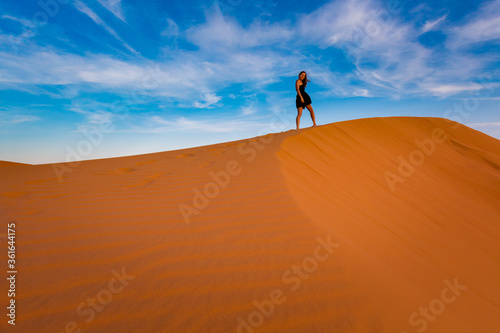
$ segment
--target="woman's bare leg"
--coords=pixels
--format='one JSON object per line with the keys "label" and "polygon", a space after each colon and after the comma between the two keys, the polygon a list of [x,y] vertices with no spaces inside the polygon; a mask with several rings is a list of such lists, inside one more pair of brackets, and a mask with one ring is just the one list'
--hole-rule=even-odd
{"label": "woman's bare leg", "polygon": [[315,115],[312,107],[311,104],[310,104],[305,107],[309,110],[311,118],[313,122],[313,126],[317,126],[315,120]]}
{"label": "woman's bare leg", "polygon": [[297,130],[299,129],[300,120],[302,113],[303,108],[301,107],[299,107],[297,108],[298,114],[296,118],[296,122]]}

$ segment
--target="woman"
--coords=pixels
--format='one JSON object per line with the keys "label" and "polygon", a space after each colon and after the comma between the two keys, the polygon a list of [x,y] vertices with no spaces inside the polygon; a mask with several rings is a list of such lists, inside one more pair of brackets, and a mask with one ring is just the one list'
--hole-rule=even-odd
{"label": "woman", "polygon": [[313,122],[313,126],[316,126],[315,117],[313,109],[311,105],[311,99],[309,95],[304,91],[308,81],[307,77],[307,73],[305,71],[301,71],[295,84],[297,93],[296,100],[296,105],[298,113],[296,120],[297,130],[299,129],[300,120],[302,113],[304,107],[308,109],[310,113],[311,118]]}

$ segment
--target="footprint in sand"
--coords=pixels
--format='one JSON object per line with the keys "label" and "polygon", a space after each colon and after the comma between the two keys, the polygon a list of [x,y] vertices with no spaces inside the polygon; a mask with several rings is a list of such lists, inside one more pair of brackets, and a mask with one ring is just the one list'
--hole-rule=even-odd
{"label": "footprint in sand", "polygon": [[222,149],[218,148],[211,148],[207,150],[210,152],[210,155],[217,155],[225,153],[226,151]]}
{"label": "footprint in sand", "polygon": [[219,155],[225,153],[225,151],[218,151],[210,153],[210,155]]}
{"label": "footprint in sand", "polygon": [[237,146],[241,144],[241,142],[230,142],[232,143],[227,143],[222,146],[224,147],[232,147]]}
{"label": "footprint in sand", "polygon": [[184,158],[197,156],[195,154],[187,153],[185,154],[181,154],[176,156],[176,158]]}
{"label": "footprint in sand", "polygon": [[201,164],[197,167],[202,168],[209,166],[211,166],[215,164],[215,162],[211,161],[209,162],[205,162]]}
{"label": "footprint in sand", "polygon": [[123,167],[125,168],[119,168],[115,169],[110,173],[119,174],[127,174],[138,170],[133,168],[127,167]]}
{"label": "footprint in sand", "polygon": [[135,163],[136,166],[140,166],[143,165],[157,162],[157,160],[153,160],[151,161],[139,162]]}
{"label": "footprint in sand", "polygon": [[147,187],[154,183],[156,180],[162,176],[169,175],[173,173],[171,172],[160,172],[162,173],[157,173],[149,176],[145,178],[140,182],[136,184],[129,185],[125,187],[126,189],[135,188],[142,188]]}

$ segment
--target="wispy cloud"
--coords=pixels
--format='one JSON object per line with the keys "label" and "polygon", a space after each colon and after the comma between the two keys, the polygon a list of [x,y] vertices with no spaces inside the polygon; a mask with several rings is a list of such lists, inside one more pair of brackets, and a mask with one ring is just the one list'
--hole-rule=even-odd
{"label": "wispy cloud", "polygon": [[[27,85],[80,85],[80,89],[97,91],[101,90],[127,95],[142,93],[152,96],[174,97],[179,100],[190,101],[191,107],[208,107],[218,102],[220,99],[210,88],[207,84],[210,77],[214,76],[214,71],[210,67],[220,65],[203,63],[197,58],[190,56],[181,61],[169,63],[161,66],[150,62],[144,62],[132,63],[114,59],[106,55],[89,55],[85,57],[72,54],[60,54],[39,48],[34,53],[23,55],[0,52],[4,68],[0,69],[0,84],[20,88]],[[218,84],[232,78],[220,77],[213,83]]]}
{"label": "wispy cloud", "polygon": [[450,27],[448,32],[450,37],[446,44],[452,48],[456,48],[465,47],[474,43],[495,40],[500,40],[500,0],[494,0],[483,3],[478,11],[468,16],[462,26]]}
{"label": "wispy cloud", "polygon": [[259,19],[253,21],[247,29],[243,28],[235,18],[224,16],[218,6],[215,5],[205,12],[206,22],[200,25],[189,28],[186,32],[187,40],[206,51],[227,51],[233,49],[242,49],[273,44],[275,46],[285,43],[293,37],[294,33],[292,27],[285,22],[280,22],[274,23],[264,22]]}
{"label": "wispy cloud", "polygon": [[[245,50],[236,48],[220,49],[221,54],[213,55],[216,50],[210,49],[189,52],[181,49],[171,50],[167,61],[149,61],[142,59],[127,61],[115,59],[111,56],[102,54],[88,54],[84,56],[60,52],[46,47],[32,46],[26,54],[11,54],[7,52],[0,52],[2,66],[0,70],[0,82],[18,89],[32,84],[35,90],[40,85],[73,85],[74,89],[93,90],[103,90],[120,94],[129,94],[133,91],[144,91],[151,96],[170,97],[182,102],[187,106],[201,108],[210,107],[220,101],[221,97],[216,91],[232,84],[247,83],[260,90],[270,83],[279,81],[281,76],[288,73],[307,58],[299,54],[292,56],[271,49],[255,50]],[[206,35],[208,31],[213,31],[214,27],[209,24],[205,24],[189,29],[193,35]],[[261,38],[268,38],[261,32]],[[254,42],[260,44],[259,40]]]}
{"label": "wispy cloud", "polygon": [[1,111],[0,114],[0,124],[7,125],[14,125],[19,123],[40,121],[39,117],[32,115],[25,114],[9,111]]}
{"label": "wispy cloud", "polygon": [[[475,97],[478,99],[476,100],[492,101],[500,101],[500,97]],[[469,100],[465,98],[464,98],[463,100]]]}
{"label": "wispy cloud", "polygon": [[121,5],[121,0],[97,0],[100,4],[111,12],[118,18],[126,23],[124,11]]}
{"label": "wispy cloud", "polygon": [[[0,33],[0,45],[8,45],[11,50],[14,50],[14,52],[18,52],[23,49],[23,47],[31,38],[35,37],[38,30],[36,25],[34,21],[23,18],[19,18],[11,15],[2,15],[1,18],[13,21],[20,23],[23,27],[22,32],[16,35],[15,33],[8,34],[4,34]],[[43,26],[47,23],[37,23],[41,26]]]}
{"label": "wispy cloud", "polygon": [[81,83],[98,83],[116,86],[120,86],[128,82],[141,79],[141,75],[144,71],[141,67],[121,61],[112,59],[111,57],[103,55],[90,55],[86,57],[74,54],[60,53],[45,48],[35,47],[29,54],[13,54],[5,52],[0,52],[2,63],[5,67],[1,69],[0,82],[38,85],[42,84],[49,85],[63,85]]}
{"label": "wispy cloud", "polygon": [[360,0],[340,0],[330,2],[322,6],[312,13],[307,14],[303,14],[298,22],[298,32],[303,39],[307,39],[309,44],[317,44],[320,48],[324,48],[335,45],[341,45],[345,43],[354,41],[359,33],[361,38],[365,34],[364,29],[367,23],[373,20],[376,16],[374,7],[372,1]]}
{"label": "wispy cloud", "polygon": [[427,89],[435,94],[435,95],[440,96],[448,96],[456,94],[462,92],[468,92],[482,89],[484,87],[479,84],[475,83],[470,83],[472,84],[462,85],[455,85],[447,84],[449,85],[429,86]]}
{"label": "wispy cloud", "polygon": [[[84,55],[66,53],[51,47],[31,46],[22,54],[0,53],[0,85],[39,92],[41,85],[64,85],[74,93],[80,91],[103,91],[126,95],[134,91],[143,91],[149,96],[174,99],[182,107],[211,108],[224,101],[221,90],[234,84],[244,84],[254,91],[265,91],[266,87],[285,78],[295,77],[299,69],[306,68],[314,77],[315,83],[321,86],[325,95],[331,94],[344,97],[361,96],[367,97],[436,96],[446,97],[476,89],[474,83],[487,65],[499,59],[497,54],[476,55],[427,47],[418,42],[418,37],[422,32],[438,28],[453,37],[459,32],[451,28],[446,15],[419,27],[412,21],[403,21],[394,13],[387,17],[379,15],[385,10],[383,2],[376,0],[338,0],[327,3],[311,13],[301,14],[296,21],[283,20],[272,23],[259,18],[244,26],[233,17],[223,14],[216,4],[205,11],[205,22],[181,30],[175,20],[168,18],[162,35],[181,39],[194,45],[197,49],[169,49],[165,59],[147,60],[143,58],[122,59],[109,55],[88,53]],[[342,50],[353,67],[347,72],[335,71],[336,64],[327,57],[310,56],[308,48]],[[75,7],[105,29],[114,37],[126,45],[114,29],[107,24],[87,5],[80,0],[75,0]],[[460,29],[479,25],[478,17],[500,1],[496,0],[465,19]],[[121,17],[121,1],[101,0],[104,6]],[[496,23],[494,14],[487,14],[486,19]]]}
{"label": "wispy cloud", "polygon": [[263,124],[251,121],[240,121],[236,120],[222,121],[211,119],[199,120],[195,120],[184,117],[178,117],[172,120],[167,120],[159,116],[152,116],[149,120],[151,126],[148,128],[142,128],[141,131],[153,133],[158,133],[172,131],[194,130],[217,133],[232,132],[240,130],[247,130],[251,127],[261,127]]}
{"label": "wispy cloud", "polygon": [[170,18],[167,18],[167,27],[161,32],[161,36],[176,37],[178,37],[179,33],[179,28],[175,21]]}
{"label": "wispy cloud", "polygon": [[475,123],[467,124],[467,126],[476,127],[486,127],[491,126],[496,127],[500,127],[500,122],[488,122],[484,123]]}
{"label": "wispy cloud", "polygon": [[195,101],[193,106],[197,108],[210,108],[221,100],[221,97],[214,94],[214,93],[209,92],[207,93],[203,93],[201,97],[201,101]]}
{"label": "wispy cloud", "polygon": [[[139,53],[124,41],[116,32],[116,31],[103,21],[93,10],[89,8],[86,4],[79,0],[75,0],[74,3],[75,8],[89,17],[97,24],[101,26],[109,33],[123,44],[124,47],[135,55],[139,55]],[[114,3],[114,1],[102,1],[108,3]]]}
{"label": "wispy cloud", "polygon": [[112,105],[108,103],[103,103],[91,100],[78,99],[72,101],[71,105],[65,108],[66,110],[77,113],[83,116],[83,121],[78,124],[76,132],[82,132],[111,127],[111,123],[116,123],[121,114],[114,112]]}
{"label": "wispy cloud", "polygon": [[35,28],[36,27],[35,23],[31,20],[26,19],[22,18],[18,18],[10,15],[5,15],[5,14],[1,16],[1,18],[6,19],[7,19],[18,22],[24,26],[27,27],[31,28]]}
{"label": "wispy cloud", "polygon": [[258,111],[257,110],[254,105],[254,103],[252,103],[252,104],[248,106],[242,107],[241,111],[241,115],[246,116],[254,114]]}
{"label": "wispy cloud", "polygon": [[[378,1],[358,0],[339,0],[322,6],[312,13],[304,15],[299,21],[299,33],[305,42],[317,44],[322,48],[332,47],[344,49],[356,67],[354,71],[357,80],[364,82],[364,86],[360,87],[365,95],[387,95],[396,96],[402,93],[403,89],[407,91],[415,90],[416,83],[431,75],[432,69],[427,66],[427,62],[432,52],[416,41],[417,32],[410,23],[400,22],[393,14],[387,19],[382,19],[379,13],[384,13],[385,8]],[[408,89],[413,85],[414,89]]]}
{"label": "wispy cloud", "polygon": [[447,15],[444,15],[439,18],[433,21],[427,21],[422,28],[422,33],[425,33],[429,31],[433,30],[442,22],[447,18]]}
{"label": "wispy cloud", "polygon": [[[437,96],[444,97],[464,92],[474,88],[474,82],[488,66],[498,60],[499,56],[490,54],[476,55],[422,45],[417,39],[422,31],[415,26],[414,22],[401,20],[394,12],[389,13],[383,2],[366,0],[338,0],[325,4],[312,13],[302,15],[299,21],[298,32],[303,43],[317,45],[321,48],[340,48],[344,50],[355,67],[349,81],[339,90],[344,90],[347,83],[349,93],[361,92],[367,96],[388,96],[398,98],[402,96]],[[428,23],[423,28],[428,31],[446,23],[446,15]],[[475,17],[481,17],[486,9],[482,8],[477,15],[472,16],[466,26],[475,27],[478,23]],[[490,22],[484,24],[491,27],[500,15],[488,13],[487,18]],[[486,6],[489,11],[497,13],[496,5]],[[450,28],[446,26],[441,29],[450,34]],[[497,33],[490,32],[491,37]],[[500,0],[494,2],[500,4]],[[482,30],[476,27],[476,31]]]}
{"label": "wispy cloud", "polygon": [[483,122],[481,123],[475,123],[465,124],[468,126],[496,138],[500,140],[500,122]]}

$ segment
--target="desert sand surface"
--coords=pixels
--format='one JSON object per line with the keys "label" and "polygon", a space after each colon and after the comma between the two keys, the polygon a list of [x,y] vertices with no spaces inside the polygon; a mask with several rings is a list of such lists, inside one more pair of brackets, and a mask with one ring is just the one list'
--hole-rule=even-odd
{"label": "desert sand surface", "polygon": [[430,332],[500,332],[500,141],[458,123],[439,118],[393,117],[352,120],[214,145],[151,154],[56,164],[36,165],[0,162],[0,207],[1,215],[0,246],[6,267],[7,222],[16,224],[16,326],[7,324],[8,284],[5,278],[0,284],[4,312],[0,327],[1,332],[299,332],[391,332],[395,333]]}

